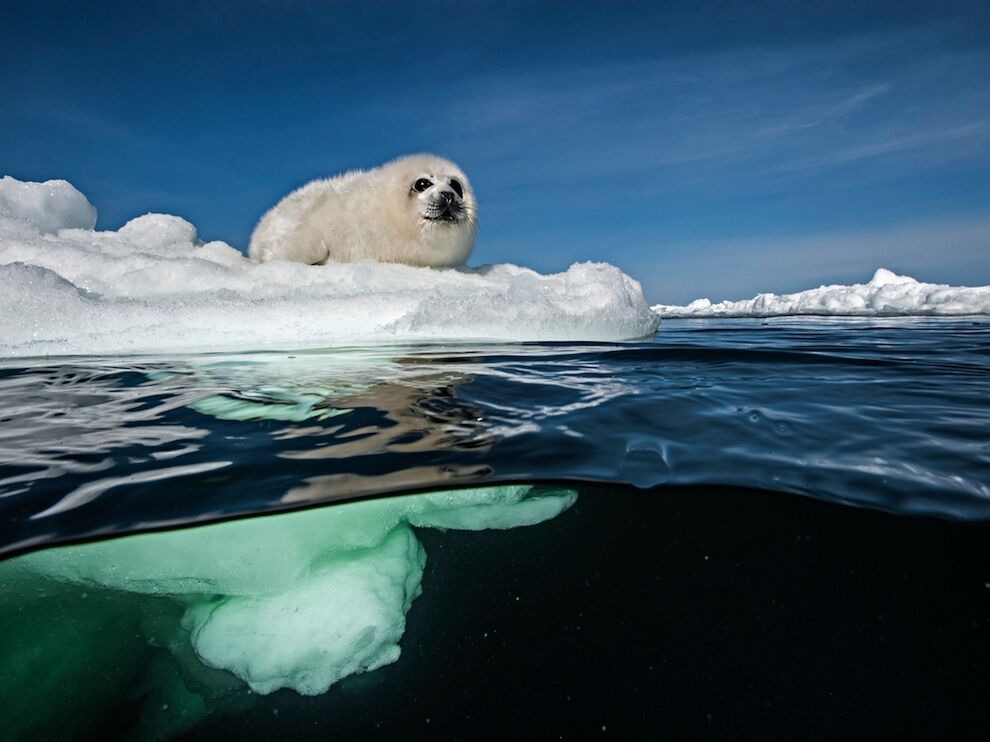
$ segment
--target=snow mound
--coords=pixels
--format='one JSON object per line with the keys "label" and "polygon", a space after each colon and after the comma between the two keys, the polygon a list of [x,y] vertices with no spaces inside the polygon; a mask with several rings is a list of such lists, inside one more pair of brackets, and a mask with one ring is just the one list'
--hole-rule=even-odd
{"label": "snow mound", "polygon": [[93,229],[96,221],[96,210],[86,197],[65,180],[50,180],[42,183],[22,182],[9,176],[0,178],[0,226],[17,226],[4,223],[8,221],[26,223],[42,233],[54,233],[63,228]]}
{"label": "snow mound", "polygon": [[953,316],[990,314],[990,286],[976,287],[958,287],[927,283],[880,268],[868,283],[849,285],[828,285],[797,293],[781,295],[765,293],[747,300],[713,303],[708,299],[698,299],[685,306],[657,304],[651,308],[661,317],[759,317],[797,315],[872,316],[919,316],[930,315]]}
{"label": "snow mound", "polygon": [[0,192],[0,354],[8,356],[173,351],[283,349],[408,340],[620,340],[649,336],[660,321],[648,306],[639,283],[607,263],[577,263],[561,274],[544,275],[511,264],[468,269],[430,269],[372,262],[310,266],[282,261],[254,264],[225,242],[199,243],[194,225],[176,216],[146,213],[115,231],[94,231],[95,211],[85,197],[65,182],[23,183],[7,177]]}
{"label": "snow mound", "polygon": [[195,227],[187,221],[179,217],[168,215],[149,213],[129,221],[116,232],[117,236],[125,241],[146,251],[159,251],[174,245],[197,244],[197,233]]}

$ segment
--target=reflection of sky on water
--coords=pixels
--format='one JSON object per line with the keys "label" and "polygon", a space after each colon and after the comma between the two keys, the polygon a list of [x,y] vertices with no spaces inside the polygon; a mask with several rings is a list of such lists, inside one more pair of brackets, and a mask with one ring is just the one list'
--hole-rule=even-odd
{"label": "reflection of sky on water", "polygon": [[198,450],[207,431],[192,426],[165,422],[163,418],[168,412],[189,404],[196,397],[193,390],[176,390],[170,385],[148,380],[140,367],[117,366],[110,364],[58,365],[5,374],[0,379],[0,397],[3,401],[3,423],[0,427],[0,466],[17,468],[18,473],[0,477],[0,497],[29,492],[32,482],[59,477],[69,473],[84,474],[109,470],[121,461],[120,449],[128,449],[127,460],[134,464],[178,457]]}

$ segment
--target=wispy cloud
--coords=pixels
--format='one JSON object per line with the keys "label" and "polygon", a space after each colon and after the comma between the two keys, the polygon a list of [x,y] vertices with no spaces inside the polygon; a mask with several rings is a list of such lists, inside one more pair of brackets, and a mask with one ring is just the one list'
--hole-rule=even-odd
{"label": "wispy cloud", "polygon": [[[441,118],[423,114],[424,105],[410,97],[408,120],[444,129],[444,138],[455,150],[484,154],[486,167],[500,175],[525,164],[525,177],[541,183],[584,173],[598,178],[640,173],[656,184],[668,180],[730,183],[742,177],[747,188],[774,186],[779,178],[813,177],[821,169],[900,154],[935,164],[972,158],[974,144],[985,145],[990,139],[990,81],[979,72],[990,67],[990,50],[961,52],[951,47],[952,27],[841,39],[795,46],[753,48],[594,66],[497,71],[454,88]],[[395,115],[392,101],[388,102],[389,115]]]}
{"label": "wispy cloud", "polygon": [[949,127],[941,125],[934,128],[880,138],[865,144],[843,148],[837,148],[820,155],[814,155],[784,163],[781,167],[781,171],[793,171],[812,170],[885,156],[891,154],[908,152],[925,154],[930,161],[939,162],[955,159],[970,150],[966,145],[990,142],[990,124],[984,121],[973,121]]}

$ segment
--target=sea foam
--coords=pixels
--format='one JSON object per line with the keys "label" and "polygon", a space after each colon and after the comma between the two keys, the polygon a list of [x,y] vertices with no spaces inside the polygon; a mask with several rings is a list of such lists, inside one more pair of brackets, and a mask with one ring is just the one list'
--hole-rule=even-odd
{"label": "sea foam", "polygon": [[454,269],[432,269],[369,262],[315,266],[276,261],[256,265],[223,241],[199,242],[194,225],[176,216],[150,213],[132,220],[116,231],[94,231],[96,211],[82,194],[65,181],[26,184],[7,176],[0,183],[0,354],[10,356],[223,350],[287,349],[408,340],[625,340],[652,335],[660,320],[647,304],[639,283],[607,263],[579,263],[560,274],[544,275],[510,264]]}

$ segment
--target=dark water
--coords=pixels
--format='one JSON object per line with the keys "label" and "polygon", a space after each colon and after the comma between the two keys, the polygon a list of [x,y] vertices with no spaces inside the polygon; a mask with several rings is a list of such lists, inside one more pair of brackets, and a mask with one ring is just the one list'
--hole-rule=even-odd
{"label": "dark water", "polygon": [[[491,738],[530,731],[540,737],[830,739],[864,733],[908,739],[986,738],[990,633],[990,326],[985,320],[801,320],[665,321],[655,340],[628,344],[451,345],[167,358],[87,358],[7,361],[0,370],[0,497],[7,554],[25,553],[0,565],[0,707],[12,738],[97,736],[119,738]],[[241,677],[274,660],[264,650],[293,632],[297,644],[341,612],[318,583],[364,570],[371,578],[333,583],[354,589],[357,624],[395,630],[400,653],[372,672],[351,671],[315,695],[300,695],[288,685],[252,692]],[[432,491],[509,482],[548,483],[519,500],[484,494],[486,510],[446,502],[430,515],[388,515],[409,546],[401,560],[381,561],[377,526],[348,505],[57,550],[45,546],[407,491]],[[390,616],[362,604],[388,570],[423,592]],[[209,621],[227,611],[237,627],[208,645]],[[232,638],[247,637],[237,656],[217,659]],[[268,575],[297,575],[268,589]],[[366,630],[347,650],[362,651]],[[292,623],[312,609],[312,624]]]}
{"label": "dark water", "polygon": [[870,736],[883,739],[987,739],[990,659],[990,550],[985,529],[878,514],[754,491],[697,488],[644,492],[601,488],[586,490],[568,513],[537,527],[497,533],[420,533],[431,560],[423,593],[410,612],[401,660],[372,674],[345,680],[318,701],[283,690],[252,706],[217,715],[187,733],[187,739],[267,737],[289,729],[303,739],[348,738],[502,739],[507,732],[544,739],[736,739],[829,740]]}

